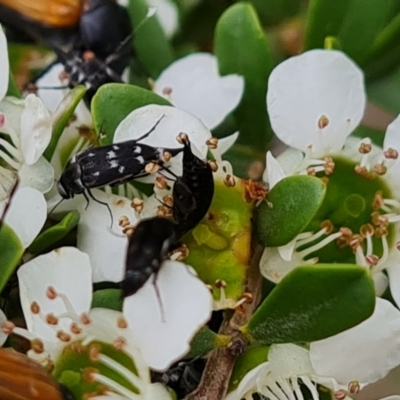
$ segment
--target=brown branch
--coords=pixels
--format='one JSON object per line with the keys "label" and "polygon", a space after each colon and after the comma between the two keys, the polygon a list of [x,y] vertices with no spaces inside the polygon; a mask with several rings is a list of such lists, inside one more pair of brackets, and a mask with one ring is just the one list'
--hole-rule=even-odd
{"label": "brown branch", "polygon": [[237,328],[246,324],[253,313],[260,300],[261,294],[261,275],[259,269],[259,263],[263,250],[262,246],[256,246],[248,272],[247,281],[246,292],[251,293],[253,299],[251,303],[246,303],[236,309],[232,317],[228,316],[225,319],[219,331],[220,334],[229,335],[233,338],[231,342],[227,347],[218,349],[212,351],[208,358],[199,387],[192,393],[188,396],[188,400],[222,400],[226,394],[230,378],[236,359],[244,350],[247,344],[247,340]]}

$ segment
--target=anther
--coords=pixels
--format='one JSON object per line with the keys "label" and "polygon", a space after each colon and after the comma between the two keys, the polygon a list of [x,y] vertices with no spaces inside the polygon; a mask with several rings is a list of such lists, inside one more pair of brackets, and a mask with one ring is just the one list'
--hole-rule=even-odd
{"label": "anther", "polygon": [[365,166],[356,165],[354,168],[355,173],[360,176],[366,178],[368,178],[370,174],[368,170]]}
{"label": "anther", "polygon": [[190,252],[188,247],[184,244],[182,244],[182,245],[174,249],[172,253],[173,255],[177,255],[177,256],[174,260],[181,261],[185,259],[189,256]]}
{"label": "anther", "polygon": [[101,346],[97,344],[92,344],[89,348],[89,356],[90,360],[94,362],[98,362],[101,351]]}
{"label": "anther", "polygon": [[377,255],[372,254],[365,257],[365,259],[366,261],[369,266],[373,266],[377,265],[380,259]]}
{"label": "anther", "polygon": [[160,166],[157,163],[151,162],[147,164],[146,164],[145,168],[145,172],[149,174],[153,174],[159,171],[160,170]]}
{"label": "anther", "polygon": [[380,209],[384,206],[384,200],[381,192],[379,191],[375,193],[373,201],[371,205],[372,209],[376,211]]}
{"label": "anther", "polygon": [[244,199],[246,202],[250,202],[254,200],[256,200],[256,201],[265,199],[268,193],[268,191],[264,186],[259,183],[253,181],[253,180],[250,179],[248,180],[243,181],[245,190],[244,195]]}
{"label": "anther", "polygon": [[87,50],[83,52],[82,57],[84,61],[90,61],[94,59],[95,59],[96,56],[95,55],[93,51]]}
{"label": "anther", "polygon": [[246,303],[251,304],[253,301],[253,297],[252,293],[248,292],[245,292],[244,294],[243,292],[242,299],[244,299]]}
{"label": "anther", "polygon": [[136,229],[132,226],[127,226],[129,227],[125,227],[122,232],[125,235],[129,238],[132,236],[135,230]]}
{"label": "anther", "polygon": [[40,312],[40,308],[39,304],[35,301],[34,300],[31,304],[30,309],[33,315],[34,314],[39,314]]}
{"label": "anther", "polygon": [[170,96],[172,93],[173,89],[170,87],[164,87],[162,90],[163,95],[168,96]]}
{"label": "anther", "polygon": [[56,299],[58,295],[57,292],[54,287],[50,286],[49,286],[46,291],[46,295],[48,299],[52,300]]}
{"label": "anther", "polygon": [[3,127],[5,123],[5,118],[4,114],[0,114],[0,127]]}
{"label": "anther", "polygon": [[316,175],[316,171],[315,168],[311,167],[309,167],[306,169],[307,175],[311,176],[315,176]]}
{"label": "anther", "polygon": [[47,324],[48,323],[50,325],[57,325],[59,320],[53,313],[49,313],[51,314],[47,314],[45,318]]}
{"label": "anther", "polygon": [[61,330],[59,330],[58,332],[57,330],[56,337],[59,339],[63,342],[69,342],[71,339],[71,335]]}
{"label": "anther", "polygon": [[336,400],[343,400],[345,399],[347,395],[345,391],[343,390],[339,390],[334,392],[334,396]]}
{"label": "anther", "polygon": [[386,236],[388,235],[388,231],[387,227],[383,226],[380,226],[375,229],[375,236],[378,238],[382,238],[380,237]]}
{"label": "anther", "polygon": [[209,160],[208,163],[210,166],[212,171],[215,172],[218,170],[218,165],[216,161],[214,160]]}
{"label": "anther", "polygon": [[225,186],[230,187],[234,187],[236,184],[236,182],[233,176],[229,174],[225,176],[224,182]]}
{"label": "anther", "polygon": [[162,217],[167,217],[172,216],[172,209],[166,207],[162,205],[161,205],[157,207],[157,210],[156,215]]}
{"label": "anther", "polygon": [[132,203],[131,201],[131,206],[135,211],[139,213],[142,212],[143,208],[143,200],[142,200],[138,198],[133,198]]}
{"label": "anther", "polygon": [[9,335],[12,333],[15,328],[15,324],[13,322],[9,321],[4,321],[1,325],[1,330],[2,330],[4,334]]}
{"label": "anther", "polygon": [[359,393],[360,389],[360,385],[358,381],[351,381],[348,385],[348,390],[351,394],[355,394]]}
{"label": "anther", "polygon": [[77,335],[81,333],[82,331],[82,330],[77,323],[73,322],[70,327],[70,331],[74,334]]}
{"label": "anther", "polygon": [[181,134],[180,132],[176,139],[179,142],[177,143],[183,144],[187,144],[189,143],[188,136],[186,133],[181,132]]}
{"label": "anther", "polygon": [[82,375],[84,380],[88,383],[92,383],[96,382],[95,379],[94,375],[99,373],[99,371],[97,369],[90,367],[83,369],[83,373]]}
{"label": "anther", "polygon": [[70,345],[70,349],[74,352],[78,354],[84,354],[86,352],[86,348],[87,347],[83,346],[81,342],[75,342]]}
{"label": "anther", "polygon": [[165,195],[162,200],[163,200],[163,202],[166,206],[171,207],[172,207],[174,202],[173,203],[173,199],[172,195]]}
{"label": "anther", "polygon": [[36,338],[31,341],[31,348],[34,353],[38,354],[42,354],[44,351],[44,344],[42,340]]}
{"label": "anther", "polygon": [[334,172],[335,164],[335,163],[331,157],[325,157],[324,160],[325,161],[324,168],[325,174],[328,175],[332,174]]}
{"label": "anther", "polygon": [[343,227],[338,230],[341,232],[342,232],[342,236],[339,237],[336,242],[339,248],[343,248],[349,246],[353,237],[353,233],[350,228],[347,227]]}
{"label": "anther", "polygon": [[128,327],[128,323],[126,319],[123,317],[119,317],[117,320],[117,327],[121,329],[126,329]]}
{"label": "anther", "polygon": [[[207,289],[211,292],[212,295],[213,291],[213,286],[208,284],[206,285]],[[399,249],[400,251],[400,248]]]}
{"label": "anther", "polygon": [[321,229],[325,229],[325,234],[329,235],[330,234],[334,231],[334,227],[333,223],[329,220],[325,220],[321,222],[320,227]]}
{"label": "anther", "polygon": [[318,127],[319,129],[323,129],[329,125],[329,119],[324,115],[323,115],[319,118],[318,123]]}
{"label": "anther", "polygon": [[367,154],[371,152],[372,148],[371,144],[369,143],[362,142],[360,145],[359,150],[358,148],[359,153],[363,154]]}
{"label": "anther", "polygon": [[168,151],[164,151],[162,156],[162,160],[165,162],[169,162],[171,160],[172,156],[172,154]]}
{"label": "anther", "polygon": [[354,235],[353,235],[350,241],[349,245],[353,251],[354,252],[356,252],[359,247],[360,247],[364,240],[364,237],[360,235],[356,234]]}
{"label": "anther", "polygon": [[127,343],[126,339],[122,337],[119,337],[114,340],[113,345],[116,350],[121,351],[126,347]]}
{"label": "anther", "polygon": [[388,219],[385,215],[381,215],[378,211],[374,211],[371,215],[371,220],[374,225],[379,226],[387,226],[388,224]]}
{"label": "anther", "polygon": [[82,324],[87,325],[89,325],[91,322],[91,320],[89,316],[87,315],[89,314],[83,313],[80,318]]}
{"label": "anther", "polygon": [[385,152],[384,150],[384,156],[388,159],[397,159],[398,157],[398,151],[392,148],[388,148]]}
{"label": "anther", "polygon": [[[165,177],[160,176],[156,178],[154,184],[157,189],[162,190],[166,189],[168,187],[168,183]],[[143,205],[143,201],[141,199],[141,201]],[[138,198],[137,200],[139,200]]]}
{"label": "anther", "polygon": [[217,289],[226,288],[227,284],[226,281],[219,279],[215,281],[215,286]]}
{"label": "anther", "polygon": [[369,224],[364,224],[360,227],[360,231],[359,229],[361,235],[366,238],[372,236],[374,233],[374,229],[373,225]]}
{"label": "anther", "polygon": [[218,139],[215,137],[211,137],[210,139],[206,141],[206,144],[210,150],[212,150],[217,149],[218,145]]}
{"label": "anther", "polygon": [[373,168],[374,172],[379,175],[381,176],[385,174],[387,172],[387,168],[381,164],[375,164]]}

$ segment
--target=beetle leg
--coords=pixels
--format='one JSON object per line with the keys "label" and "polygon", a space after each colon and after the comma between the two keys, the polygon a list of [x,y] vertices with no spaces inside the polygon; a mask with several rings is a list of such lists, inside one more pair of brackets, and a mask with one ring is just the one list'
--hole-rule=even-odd
{"label": "beetle leg", "polygon": [[[87,189],[87,191],[89,195],[94,201],[107,207],[108,210],[110,214],[111,220],[110,230],[111,228],[112,230],[113,222],[113,215],[111,210],[108,204],[108,203],[100,201],[101,200],[96,199],[90,190],[91,189]],[[86,196],[84,197],[88,200]]]}

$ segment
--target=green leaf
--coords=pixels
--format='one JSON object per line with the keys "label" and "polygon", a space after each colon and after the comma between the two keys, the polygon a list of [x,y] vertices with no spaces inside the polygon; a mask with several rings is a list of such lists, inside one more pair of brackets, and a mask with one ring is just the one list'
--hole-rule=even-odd
{"label": "green leaf", "polygon": [[104,290],[99,290],[93,293],[92,303],[91,308],[105,308],[114,310],[118,311],[122,311],[123,300],[122,291],[121,289],[102,289]]}
{"label": "green leaf", "polygon": [[364,63],[376,38],[383,28],[389,12],[392,0],[351,0],[343,23],[338,34],[338,38],[342,44],[343,50],[346,53],[354,60],[360,64]]}
{"label": "green leaf", "polygon": [[212,331],[207,327],[203,327],[197,332],[190,345],[191,348],[189,353],[184,358],[192,358],[205,356],[206,354],[215,349],[226,346],[233,339],[229,336],[225,335],[220,335]]}
{"label": "green leaf", "polygon": [[284,278],[264,301],[250,320],[247,326],[241,329],[251,338],[262,344],[308,342],[319,340],[339,333],[360,323],[372,315],[375,305],[375,294],[373,282],[367,269],[350,264],[318,264],[314,266],[304,266],[296,268]]}
{"label": "green leaf", "polygon": [[269,347],[256,345],[250,347],[246,349],[244,353],[239,356],[236,361],[230,380],[228,391],[229,392],[236,389],[241,381],[247,373],[262,363],[267,362],[268,358]]}
{"label": "green leaf", "polygon": [[29,248],[29,252],[33,254],[40,254],[47,250],[63,238],[76,227],[80,219],[80,215],[78,211],[71,211],[57,224],[51,227],[40,234],[34,241]]}
{"label": "green leaf", "polygon": [[149,104],[167,105],[171,105],[167,100],[148,90],[132,85],[115,83],[112,83],[101,86],[91,101],[91,109],[94,125],[97,132],[102,132],[100,139],[100,144],[105,145],[112,144],[114,132],[121,121],[130,113],[136,109]]}
{"label": "green leaf", "polygon": [[142,0],[130,0],[127,8],[133,24],[134,30],[134,44],[135,52],[140,60],[144,65],[153,79],[156,79],[165,68],[174,61],[173,49],[166,36],[156,16],[153,16],[146,20],[149,7],[148,1]]}
{"label": "green leaf", "polygon": [[257,210],[256,220],[256,230],[258,239],[263,246],[274,247],[285,245],[295,238],[310,222],[322,204],[326,193],[326,186],[322,180],[315,177],[302,175],[288,177],[283,179],[276,184],[269,193],[267,199],[261,203]]}
{"label": "green leaf", "polygon": [[326,36],[337,36],[348,10],[351,4],[352,0],[311,0],[308,9],[308,14],[306,20],[306,27],[304,37],[304,50],[307,50],[315,48],[324,48],[324,44]]}
{"label": "green leaf", "polygon": [[263,0],[248,0],[255,8],[261,20],[267,24],[276,24],[282,21],[283,19],[288,18],[293,16],[300,11],[301,5],[301,1],[297,0],[269,0],[267,1]]}
{"label": "green leaf", "polygon": [[18,98],[22,98],[22,96],[18,88],[13,74],[10,69],[9,73],[9,77],[8,88],[6,95],[7,96],[12,96]]}
{"label": "green leaf", "polygon": [[21,241],[12,228],[5,224],[3,224],[0,229],[0,293],[1,293],[9,279],[18,265],[20,261],[24,251]]}
{"label": "green leaf", "polygon": [[268,77],[273,68],[273,62],[270,47],[255,10],[250,3],[237,3],[226,10],[219,20],[215,32],[215,53],[218,59],[220,75],[237,74],[243,76],[245,80],[245,90],[240,104],[235,112],[240,132],[238,143],[249,145],[260,151],[265,151],[272,136],[272,132],[269,126],[266,108],[266,97]]}
{"label": "green leaf", "polygon": [[53,128],[51,140],[49,144],[44,153],[44,157],[50,162],[56,148],[58,142],[66,126],[69,122],[78,104],[82,99],[86,93],[87,90],[85,86],[79,85],[74,88],[70,90],[57,109],[56,113],[57,117],[53,124]]}

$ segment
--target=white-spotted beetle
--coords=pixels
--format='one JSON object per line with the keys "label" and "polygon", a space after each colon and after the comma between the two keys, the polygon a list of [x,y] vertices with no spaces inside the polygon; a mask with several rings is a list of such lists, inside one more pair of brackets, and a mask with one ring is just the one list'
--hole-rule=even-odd
{"label": "white-spotted beetle", "polygon": [[162,165],[166,160],[182,151],[181,148],[170,149],[168,148],[157,148],[138,142],[152,133],[162,119],[163,115],[152,128],[140,138],[110,145],[99,147],[93,147],[85,150],[73,156],[66,166],[57,184],[58,191],[63,199],[68,199],[73,197],[78,194],[83,194],[88,201],[86,193],[93,197],[89,189],[105,186],[105,185],[116,186],[137,178],[149,175],[150,173],[146,171],[146,166],[152,163],[158,165]]}

